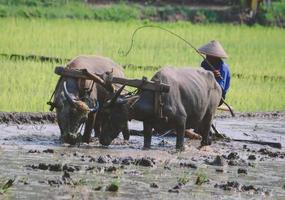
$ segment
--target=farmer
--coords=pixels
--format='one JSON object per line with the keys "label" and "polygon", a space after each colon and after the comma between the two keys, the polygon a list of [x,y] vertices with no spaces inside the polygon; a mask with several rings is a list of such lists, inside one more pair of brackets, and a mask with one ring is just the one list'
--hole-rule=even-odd
{"label": "farmer", "polygon": [[[228,91],[230,84],[230,77],[231,79],[229,68],[227,64],[221,59],[226,58],[228,58],[228,56],[223,48],[219,42],[215,40],[213,40],[199,48],[198,51],[203,54],[206,55],[206,59],[202,61],[201,66],[201,67],[205,69],[213,72],[216,80],[218,82],[222,89],[222,95],[223,99],[225,99],[227,91]],[[222,102],[222,100],[220,104],[221,106]]]}

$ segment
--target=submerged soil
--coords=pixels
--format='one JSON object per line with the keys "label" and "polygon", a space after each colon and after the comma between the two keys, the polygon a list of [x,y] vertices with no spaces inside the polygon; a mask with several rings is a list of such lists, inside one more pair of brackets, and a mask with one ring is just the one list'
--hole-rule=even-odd
{"label": "submerged soil", "polygon": [[[241,116],[234,118],[220,117],[215,120],[215,124],[218,130],[231,138],[277,142],[282,143],[282,149],[277,149],[261,145],[230,141],[216,141],[211,146],[199,149],[199,141],[186,139],[186,150],[182,152],[175,152],[175,137],[153,137],[152,150],[142,150],[143,138],[139,136],[132,136],[127,144],[121,136],[117,139],[107,148],[100,145],[96,139],[90,144],[81,144],[77,147],[59,143],[59,130],[56,124],[30,124],[4,123],[0,124],[0,185],[10,179],[15,179],[13,185],[2,196],[0,187],[0,198],[13,199],[171,199],[175,198],[184,199],[243,199],[247,198],[256,199],[285,199],[285,171],[284,167],[285,161],[285,116],[281,113],[270,115],[256,115],[252,117]],[[132,129],[141,130],[142,124],[133,120],[130,124]]]}

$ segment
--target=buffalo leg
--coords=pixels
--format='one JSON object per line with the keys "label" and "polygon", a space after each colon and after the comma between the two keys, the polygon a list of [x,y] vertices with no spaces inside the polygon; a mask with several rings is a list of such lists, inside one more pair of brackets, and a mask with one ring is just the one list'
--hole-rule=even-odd
{"label": "buffalo leg", "polygon": [[96,116],[94,129],[95,133],[95,137],[99,138],[102,131],[102,121],[97,117],[99,116]]}
{"label": "buffalo leg", "polygon": [[184,144],[185,128],[185,123],[183,123],[183,121],[179,123],[181,124],[177,126],[176,130],[177,134],[176,141],[176,149],[183,150],[184,150]]}
{"label": "buffalo leg", "polygon": [[88,116],[87,122],[86,123],[84,132],[82,140],[83,140],[83,142],[89,143],[91,138],[91,133],[94,126],[95,120],[95,114],[91,113]]}
{"label": "buffalo leg", "polygon": [[129,128],[128,127],[128,123],[126,123],[126,124],[122,131],[123,136],[124,140],[129,140],[130,134]]}
{"label": "buffalo leg", "polygon": [[143,132],[144,136],[144,149],[149,149],[151,145],[152,132],[152,128],[151,124],[147,122],[143,122],[143,126],[144,128]]}
{"label": "buffalo leg", "polygon": [[199,133],[200,133],[202,137],[201,146],[211,145],[211,136],[210,129],[212,122],[212,115],[210,114],[206,114],[200,125],[199,129]]}

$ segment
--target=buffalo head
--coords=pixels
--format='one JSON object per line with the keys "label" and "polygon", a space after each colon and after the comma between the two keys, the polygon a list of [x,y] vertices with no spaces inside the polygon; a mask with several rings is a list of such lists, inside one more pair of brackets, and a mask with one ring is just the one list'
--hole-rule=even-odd
{"label": "buffalo head", "polygon": [[111,99],[104,103],[102,110],[103,115],[102,132],[99,139],[100,143],[107,146],[111,144],[111,143],[119,134],[126,125],[129,119],[130,113],[129,115],[131,105],[139,98],[136,96],[121,96],[120,94],[125,86],[122,86],[115,94]]}
{"label": "buffalo head", "polygon": [[89,113],[94,113],[99,109],[99,104],[91,90],[83,89],[79,88],[78,84],[77,79],[67,78],[69,79],[63,79],[60,83],[59,87],[55,94],[54,102],[56,110],[57,118],[61,133],[61,137],[62,141],[71,144],[75,144],[79,140],[81,135],[78,132],[80,126],[87,120]]}

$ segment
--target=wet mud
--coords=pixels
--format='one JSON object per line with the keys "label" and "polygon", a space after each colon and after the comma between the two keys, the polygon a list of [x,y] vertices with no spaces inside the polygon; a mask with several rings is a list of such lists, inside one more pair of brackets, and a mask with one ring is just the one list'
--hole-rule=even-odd
{"label": "wet mud", "polygon": [[4,124],[2,123],[9,124],[36,124],[55,123],[56,121],[56,116],[55,112],[51,112],[45,113],[46,112],[39,113],[41,112],[36,113],[22,112],[0,112],[0,124]]}
{"label": "wet mud", "polygon": [[[281,199],[285,199],[285,116],[279,115],[272,117],[257,116],[253,117],[225,118],[220,117],[215,120],[216,128],[230,138],[278,142],[282,144],[282,148],[278,149],[263,145],[223,140],[214,142],[211,146],[199,148],[200,140],[185,139],[186,150],[182,152],[175,151],[175,137],[153,137],[152,150],[142,150],[143,140],[142,136],[131,136],[130,141],[124,141],[122,135],[108,147],[102,147],[95,138],[92,143],[73,146],[59,143],[59,130],[56,124],[27,124],[5,123],[0,124],[0,182],[6,182],[10,179],[14,180],[12,186],[4,193],[0,194],[0,198],[9,199],[171,199],[175,198],[184,199]],[[141,130],[143,124],[133,121],[129,124],[132,129]]]}
{"label": "wet mud", "polygon": [[[56,123],[56,116],[55,112],[0,112],[0,124],[4,124],[2,123],[9,124],[41,124],[52,123]],[[284,111],[266,112],[249,112],[245,113],[235,112],[236,118],[250,118],[254,117],[263,118],[269,118],[271,119],[285,117],[285,109]],[[224,112],[219,112],[217,113],[216,114],[216,118],[231,118],[231,117],[230,113]]]}

